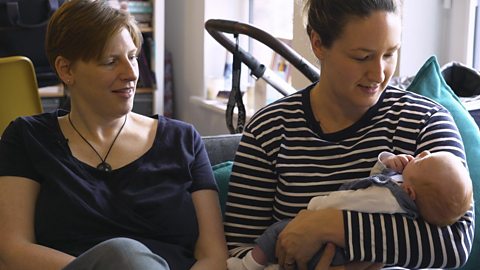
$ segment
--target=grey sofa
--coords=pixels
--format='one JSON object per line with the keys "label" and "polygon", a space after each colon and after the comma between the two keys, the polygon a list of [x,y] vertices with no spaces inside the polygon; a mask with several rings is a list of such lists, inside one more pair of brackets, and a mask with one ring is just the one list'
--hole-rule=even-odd
{"label": "grey sofa", "polygon": [[205,144],[206,149],[212,166],[226,161],[233,161],[234,156],[239,143],[240,142],[241,134],[224,134],[226,135],[203,136],[202,138]]}
{"label": "grey sofa", "polygon": [[231,171],[236,151],[241,138],[241,134],[229,135],[224,135],[206,136],[202,137],[212,166],[213,172],[217,185],[219,193],[219,201],[222,213],[224,215],[228,193]]}

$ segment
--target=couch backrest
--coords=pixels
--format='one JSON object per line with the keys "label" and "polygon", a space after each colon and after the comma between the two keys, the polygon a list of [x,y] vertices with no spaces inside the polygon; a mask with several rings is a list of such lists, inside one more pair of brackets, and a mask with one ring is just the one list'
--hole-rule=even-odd
{"label": "couch backrest", "polygon": [[233,161],[239,142],[240,142],[241,134],[227,134],[223,135],[219,135],[207,136],[202,137],[212,166],[226,161]]}

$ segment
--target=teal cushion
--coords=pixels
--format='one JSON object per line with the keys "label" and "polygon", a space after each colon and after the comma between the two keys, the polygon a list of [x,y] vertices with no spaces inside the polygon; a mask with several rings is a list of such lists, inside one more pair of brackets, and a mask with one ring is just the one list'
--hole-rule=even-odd
{"label": "teal cushion", "polygon": [[212,167],[212,168],[216,182],[218,187],[220,204],[222,212],[222,216],[224,213],[228,191],[229,180],[233,164],[233,162],[231,161],[225,161],[227,162],[220,163],[213,166]]}
{"label": "teal cushion", "polygon": [[445,107],[452,115],[459,130],[465,147],[467,162],[473,183],[474,198],[476,198],[475,207],[476,222],[475,237],[470,257],[466,265],[460,269],[478,270],[480,265],[480,236],[480,165],[480,132],[478,127],[473,118],[461,103],[459,99],[445,81],[441,73],[439,65],[435,56],[431,56],[421,68],[410,85],[408,86],[407,90],[417,93],[430,98],[436,101]]}

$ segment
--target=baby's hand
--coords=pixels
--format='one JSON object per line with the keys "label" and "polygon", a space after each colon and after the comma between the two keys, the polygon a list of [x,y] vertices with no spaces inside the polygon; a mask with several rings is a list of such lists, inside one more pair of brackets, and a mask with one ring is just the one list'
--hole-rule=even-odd
{"label": "baby's hand", "polygon": [[393,155],[388,157],[381,161],[383,162],[386,167],[397,172],[401,173],[409,161],[413,160],[415,158],[411,155],[401,154],[397,155]]}

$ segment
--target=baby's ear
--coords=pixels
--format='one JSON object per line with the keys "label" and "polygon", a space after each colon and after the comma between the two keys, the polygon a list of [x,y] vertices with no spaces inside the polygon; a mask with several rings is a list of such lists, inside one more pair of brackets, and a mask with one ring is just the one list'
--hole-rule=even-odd
{"label": "baby's ear", "polygon": [[402,186],[403,189],[413,201],[414,200],[416,199],[416,195],[415,190],[412,188],[413,187],[404,183]]}

